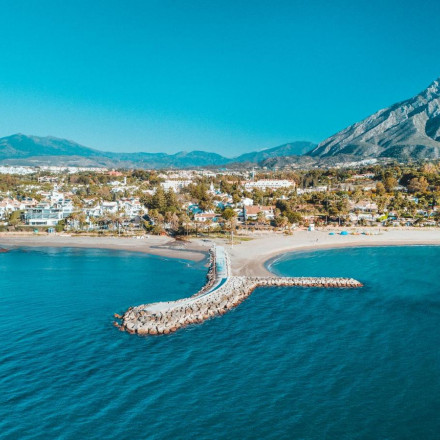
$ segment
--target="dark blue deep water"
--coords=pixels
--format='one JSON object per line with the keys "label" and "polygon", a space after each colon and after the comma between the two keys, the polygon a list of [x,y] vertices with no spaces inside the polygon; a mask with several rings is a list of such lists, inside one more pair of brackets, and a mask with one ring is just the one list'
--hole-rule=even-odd
{"label": "dark blue deep water", "polygon": [[366,284],[359,290],[280,288],[258,289],[233,312],[168,336],[143,338],[118,332],[112,325],[112,314],[139,303],[173,299],[194,293],[205,282],[205,263],[191,263],[126,252],[68,249],[22,249],[0,254],[0,439],[194,439],[440,439],[440,247],[377,247],[292,253],[269,263],[273,272],[284,275],[353,276]]}

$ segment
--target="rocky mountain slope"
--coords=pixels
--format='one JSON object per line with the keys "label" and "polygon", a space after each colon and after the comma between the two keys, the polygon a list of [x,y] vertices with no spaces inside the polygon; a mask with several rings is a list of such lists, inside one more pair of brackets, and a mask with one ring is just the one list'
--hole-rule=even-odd
{"label": "rocky mountain slope", "polygon": [[393,157],[403,160],[410,159],[440,158],[440,77],[426,89],[414,97],[377,112],[371,116],[337,133],[319,144],[309,155],[317,157],[329,157],[343,154],[365,158]]}

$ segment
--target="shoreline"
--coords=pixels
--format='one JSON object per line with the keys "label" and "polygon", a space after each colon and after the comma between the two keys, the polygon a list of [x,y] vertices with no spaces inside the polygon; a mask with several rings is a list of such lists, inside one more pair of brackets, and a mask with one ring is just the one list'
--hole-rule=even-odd
{"label": "shoreline", "polygon": [[212,239],[208,241],[199,238],[188,241],[178,241],[170,237],[150,236],[144,239],[138,239],[126,237],[111,237],[52,235],[16,235],[0,234],[0,248],[12,249],[22,247],[64,247],[119,250],[144,253],[169,258],[175,258],[199,262],[206,259],[213,243],[224,246],[230,256],[231,268],[231,274],[237,276],[270,276],[274,275],[266,266],[271,260],[284,254],[299,251],[361,247],[386,246],[440,245],[440,229],[424,230],[380,230],[367,228],[362,231],[369,232],[375,235],[352,235],[342,236],[337,233],[329,235],[330,230],[297,231],[291,236],[273,233],[252,236],[252,240],[241,242],[232,246],[223,239]]}
{"label": "shoreline", "polygon": [[358,247],[371,247],[429,245],[440,246],[440,230],[385,230],[380,232],[373,230],[377,235],[350,235],[346,236],[336,235],[330,236],[328,230],[304,231],[295,232],[293,236],[271,235],[265,235],[248,242],[244,242],[233,246],[225,245],[231,258],[232,275],[241,276],[271,276],[276,275],[268,269],[267,265],[272,259],[288,253],[300,251],[347,248]]}
{"label": "shoreline", "polygon": [[0,248],[15,249],[22,247],[27,247],[40,248],[45,247],[68,248],[102,249],[138,252],[168,258],[173,258],[193,261],[198,262],[202,261],[207,257],[209,248],[200,243],[177,241],[168,237],[157,237],[153,236],[143,239],[139,239],[123,237],[102,237],[80,236],[57,235],[43,236],[10,236],[0,235]]}
{"label": "shoreline", "polygon": [[316,246],[308,245],[310,246],[297,247],[289,251],[284,251],[280,253],[276,253],[264,261],[263,265],[268,274],[276,275],[275,273],[269,270],[268,267],[274,260],[287,254],[299,252],[316,251],[338,249],[363,248],[374,247],[384,247],[403,246],[407,247],[424,246],[440,246],[440,242],[436,243],[432,242],[408,243],[407,241],[397,242],[399,241],[392,241],[388,242],[376,242],[368,243],[360,242],[356,243],[326,244]]}

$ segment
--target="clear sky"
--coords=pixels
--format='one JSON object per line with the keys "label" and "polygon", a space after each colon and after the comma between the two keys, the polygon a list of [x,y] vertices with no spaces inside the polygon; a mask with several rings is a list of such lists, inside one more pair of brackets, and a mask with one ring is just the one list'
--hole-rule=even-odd
{"label": "clear sky", "polygon": [[318,142],[381,108],[416,94],[440,76],[439,35],[440,0],[359,1],[331,0],[304,1],[214,0],[104,0],[0,0],[0,137],[18,133],[64,137],[94,148],[115,151],[173,152],[198,149],[217,152],[228,156],[298,140]]}

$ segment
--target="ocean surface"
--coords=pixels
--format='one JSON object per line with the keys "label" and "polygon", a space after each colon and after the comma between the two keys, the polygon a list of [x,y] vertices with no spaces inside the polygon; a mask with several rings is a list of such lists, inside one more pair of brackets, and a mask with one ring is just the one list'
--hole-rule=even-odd
{"label": "ocean surface", "polygon": [[439,275],[440,247],[417,247],[380,247],[299,252],[270,261],[269,266],[276,274],[294,276],[346,276],[358,278],[366,287],[355,290],[284,288],[259,288],[233,312],[171,335],[145,338],[121,333],[112,326],[112,315],[133,305],[160,300],[171,300],[195,293],[205,282],[206,262],[196,263],[126,252],[83,249],[19,249],[0,254],[0,439],[269,439],[440,439],[440,290]]}

